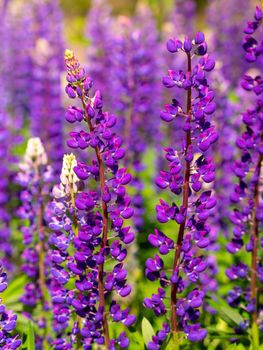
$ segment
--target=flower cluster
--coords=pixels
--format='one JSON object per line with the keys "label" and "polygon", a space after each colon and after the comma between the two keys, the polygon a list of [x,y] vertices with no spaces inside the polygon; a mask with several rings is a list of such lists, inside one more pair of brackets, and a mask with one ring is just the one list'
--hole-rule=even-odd
{"label": "flower cluster", "polygon": [[[131,181],[131,177],[119,163],[125,154],[121,138],[112,131],[117,119],[109,113],[103,111],[103,104],[100,92],[96,91],[93,97],[89,94],[93,84],[91,79],[80,65],[73,52],[66,50],[65,57],[67,68],[67,81],[66,92],[71,99],[79,98],[82,107],[69,106],[66,115],[66,119],[71,122],[84,122],[85,129],[78,132],[71,132],[68,146],[73,149],[90,150],[90,163],[75,162],[74,158],[69,159],[65,158],[62,172],[60,189],[55,191],[55,210],[57,214],[55,222],[51,222],[50,227],[53,231],[51,243],[56,248],[52,252],[52,273],[58,287],[52,298],[53,302],[60,304],[65,309],[65,313],[69,312],[75,317],[75,321],[72,332],[75,336],[70,341],[74,343],[81,339],[85,349],[91,349],[93,342],[100,345],[105,344],[108,349],[115,349],[118,345],[122,348],[127,348],[130,344],[124,331],[116,338],[110,338],[109,327],[109,321],[120,322],[127,326],[131,325],[136,321],[135,316],[129,314],[129,308],[122,310],[120,305],[114,300],[113,291],[123,298],[130,294],[131,288],[127,283],[127,274],[123,266],[123,262],[127,254],[125,246],[134,240],[134,234],[129,226],[125,225],[125,220],[131,218],[134,210],[129,206],[131,201],[127,194],[125,186]],[[67,289],[67,284],[72,280],[75,285],[75,290]],[[88,181],[92,184],[89,190],[85,190],[83,182]],[[59,309],[56,316],[58,324],[62,314]],[[112,297],[109,307],[107,305],[107,297],[110,293]],[[79,179],[77,184],[73,170]],[[64,317],[60,323],[67,321]]]}
{"label": "flower cluster", "polygon": [[63,54],[64,50],[62,36],[62,21],[58,1],[51,0],[43,0],[39,1],[33,1],[32,10],[35,22],[32,32],[34,46],[31,50],[31,61],[30,104],[30,128],[33,137],[40,137],[46,146],[46,151],[51,162],[54,173],[59,176],[64,151],[63,124],[63,110],[61,102],[61,85],[60,87],[61,72],[63,68]]}
{"label": "flower cluster", "polygon": [[[198,32],[192,42],[187,36],[183,42],[177,39],[170,39],[167,43],[167,50],[172,53],[182,51],[187,57],[187,71],[168,70],[168,76],[163,77],[163,84],[168,88],[174,87],[185,90],[187,94],[187,107],[183,107],[175,97],[171,104],[166,105],[160,116],[167,123],[176,122],[179,115],[184,117],[183,129],[185,136],[180,149],[175,149],[171,147],[165,149],[165,157],[168,162],[168,170],[162,171],[156,181],[157,186],[162,189],[169,189],[174,195],[183,197],[181,205],[174,202],[170,204],[161,199],[156,208],[158,222],[163,224],[170,221],[175,222],[175,227],[179,227],[177,238],[168,236],[159,230],[147,237],[151,245],[158,248],[162,256],[173,254],[172,272],[168,274],[165,259],[158,255],[146,261],[146,275],[149,280],[154,281],[159,280],[161,286],[158,290],[158,294],[153,294],[151,298],[145,298],[144,305],[148,308],[153,309],[157,316],[167,314],[166,293],[166,288],[170,287],[170,295],[171,331],[176,339],[178,332],[183,330],[190,341],[200,341],[204,339],[207,333],[205,329],[200,328],[200,324],[196,322],[200,315],[199,308],[203,305],[204,291],[197,289],[201,274],[207,267],[208,263],[204,255],[198,255],[198,251],[207,247],[210,242],[209,234],[211,229],[207,222],[212,209],[217,203],[211,188],[215,177],[215,166],[211,157],[210,147],[216,142],[218,135],[211,121],[211,116],[215,110],[214,93],[209,87],[206,74],[214,69],[215,61],[207,55],[207,46],[203,32]],[[160,339],[154,348],[151,342],[148,349],[160,349]]]}
{"label": "flower cluster", "polygon": [[104,0],[92,0],[91,7],[87,17],[86,34],[90,42],[87,53],[88,67],[89,74],[91,75],[96,82],[97,88],[102,91],[106,91],[106,89],[111,87],[111,79],[110,74],[105,74],[105,69],[109,70],[112,65],[112,55],[114,52],[112,45],[113,35],[113,21],[111,17],[111,9],[108,2]]}
{"label": "flower cluster", "polygon": [[[213,30],[210,40],[211,42],[212,49],[216,51],[218,55],[218,63],[221,67],[220,71],[223,77],[228,80],[231,85],[232,86],[236,87],[241,76],[247,68],[247,64],[242,59],[242,31],[240,30],[240,26],[245,23],[245,14],[249,11],[252,2],[245,0],[232,0],[225,3],[215,0],[211,0],[208,5],[206,15],[206,20],[208,24]],[[229,47],[233,48],[229,56]]]}
{"label": "flower cluster", "polygon": [[54,172],[59,174],[63,152],[63,109],[61,103],[61,91],[60,80],[63,63],[62,17],[58,1],[48,0],[34,0],[29,2],[16,4],[4,0],[3,11],[0,15],[4,22],[0,32],[0,37],[3,44],[0,73],[2,82],[1,93],[5,110],[10,110],[10,114],[16,118],[16,129],[23,128],[25,120],[29,120],[31,136],[39,137],[46,145],[48,155],[54,166]]}
{"label": "flower cluster", "polygon": [[[6,309],[5,305],[2,303],[2,299],[0,297],[0,348],[6,350],[11,349],[13,350],[18,349],[21,345],[21,341],[18,335],[14,335],[14,331],[16,327],[17,315],[13,314],[13,312]],[[2,265],[0,265],[0,295],[6,290],[7,286],[7,275],[4,271]]]}
{"label": "flower cluster", "polygon": [[[20,199],[22,204],[17,211],[18,216],[22,221],[23,225],[20,229],[23,236],[23,243],[25,248],[22,254],[23,263],[21,269],[27,276],[29,281],[24,288],[24,293],[21,297],[21,301],[27,310],[29,309],[34,310],[40,303],[43,313],[48,309],[47,292],[48,285],[47,280],[47,268],[48,264],[45,232],[46,228],[46,214],[45,207],[52,183],[53,178],[51,168],[48,164],[47,156],[43,146],[39,138],[31,138],[28,141],[23,163],[20,164],[20,169],[16,181],[21,186]],[[44,329],[43,319],[36,314],[35,322],[38,322],[40,329]]]}
{"label": "flower cluster", "polygon": [[4,108],[16,116],[16,127],[19,128],[23,123],[24,119],[28,116],[30,93],[31,62],[30,53],[33,44],[32,31],[32,26],[33,20],[31,6],[28,2],[25,4],[17,3],[15,4],[9,1],[2,1],[3,7],[4,13],[1,13],[2,22],[1,31],[1,42],[3,42],[3,51],[1,48],[1,77],[3,93],[5,101]]}
{"label": "flower cluster", "polygon": [[[63,158],[63,162],[60,180],[60,185],[55,185],[53,189],[53,196],[54,200],[50,208],[52,213],[51,219],[49,225],[50,229],[53,231],[49,238],[49,245],[52,249],[51,254],[51,274],[53,278],[52,285],[50,289],[51,291],[53,310],[53,329],[59,336],[68,326],[71,315],[70,306],[68,302],[70,296],[70,292],[64,285],[68,282],[70,277],[68,272],[64,269],[62,264],[71,259],[67,251],[72,244],[76,230],[76,215],[75,198],[80,186],[80,182],[75,173],[73,168],[77,166],[76,157],[72,154],[65,154]],[[62,343],[54,341],[55,349],[61,349]],[[83,291],[87,286],[83,280]],[[64,338],[65,348],[69,345]]]}
{"label": "flower cluster", "polygon": [[1,158],[0,169],[1,176],[0,183],[0,246],[1,258],[2,264],[6,267],[10,268],[10,258],[12,254],[12,248],[10,244],[10,227],[9,229],[10,215],[7,206],[10,198],[9,197],[8,184],[10,176],[10,163],[9,165],[10,157],[10,150],[8,146],[11,140],[11,136],[9,128],[10,126],[10,119],[9,115],[3,112],[0,112],[0,160]]}
{"label": "flower cluster", "polygon": [[[252,77],[245,74],[242,84],[243,88],[247,91],[252,91],[257,97],[254,103],[254,106],[246,110],[242,115],[242,119],[245,129],[241,136],[237,139],[236,144],[242,154],[240,160],[236,160],[233,166],[233,170],[238,182],[235,186],[230,198],[232,202],[236,207],[231,214],[230,219],[233,225],[233,235],[231,241],[227,243],[226,248],[232,254],[236,254],[243,248],[252,255],[251,267],[241,261],[227,269],[226,273],[229,279],[233,281],[240,282],[229,293],[227,300],[232,307],[242,307],[246,313],[246,319],[251,313],[253,324],[259,324],[258,320],[259,314],[262,308],[258,301],[258,285],[263,281],[262,270],[262,256],[260,259],[260,248],[262,248],[262,240],[259,235],[263,228],[262,223],[263,218],[262,214],[263,202],[261,193],[263,182],[262,166],[263,156],[263,103],[260,95],[262,95],[262,79],[260,76]],[[263,54],[262,40],[258,43],[254,35],[262,23],[263,15],[261,9],[257,6],[254,17],[254,21],[249,22],[244,30],[245,36],[244,41],[245,59],[249,62],[255,62],[259,56]]]}
{"label": "flower cluster", "polygon": [[174,32],[175,30],[176,36],[180,36],[184,34],[185,33],[190,36],[193,36],[195,32],[196,18],[196,5],[195,1],[191,0],[177,0],[174,4],[174,12],[172,13],[172,17],[171,19],[174,24],[173,27]]}
{"label": "flower cluster", "polygon": [[140,175],[144,168],[142,156],[146,151],[149,144],[153,144],[157,149],[160,144],[161,135],[159,125],[158,110],[160,103],[160,86],[159,82],[160,60],[158,53],[159,43],[155,23],[149,10],[144,7],[140,7],[137,11],[136,16],[132,19],[120,17],[118,29],[119,35],[113,40],[114,49],[112,54],[111,81],[111,87],[110,91],[111,97],[111,107],[118,117],[117,129],[120,134],[124,136],[124,140],[127,151],[125,162],[126,167],[134,173],[132,185],[136,191],[132,199],[135,211],[133,220],[136,228],[139,230],[143,227],[143,199],[141,193],[143,188],[143,184]]}

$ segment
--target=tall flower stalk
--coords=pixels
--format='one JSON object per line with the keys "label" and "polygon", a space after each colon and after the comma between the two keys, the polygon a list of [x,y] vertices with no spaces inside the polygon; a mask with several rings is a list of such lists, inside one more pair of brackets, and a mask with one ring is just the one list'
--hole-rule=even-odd
{"label": "tall flower stalk", "polygon": [[[183,129],[185,136],[181,144],[181,149],[165,148],[165,157],[169,163],[167,171],[161,171],[155,183],[162,189],[169,188],[173,195],[182,197],[180,207],[174,201],[171,205],[161,199],[156,208],[157,218],[160,223],[165,223],[171,220],[179,225],[177,237],[169,237],[157,229],[148,238],[151,245],[158,248],[161,255],[172,255],[172,267],[165,266],[166,262],[158,255],[146,261],[146,275],[149,280],[154,281],[159,279],[162,288],[158,288],[158,294],[153,294],[151,298],[145,298],[144,305],[148,308],[153,309],[157,316],[166,314],[170,309],[170,322],[166,321],[163,325],[163,330],[158,333],[148,345],[148,349],[159,349],[167,335],[171,332],[173,338],[172,342],[175,349],[179,348],[180,339],[179,332],[183,331],[190,341],[201,341],[206,337],[207,331],[201,328],[199,323],[195,323],[200,315],[199,308],[203,305],[204,292],[198,288],[200,274],[207,268],[207,262],[204,255],[199,255],[199,250],[208,246],[210,242],[209,236],[210,228],[207,222],[211,209],[217,204],[211,189],[215,176],[215,168],[209,150],[211,145],[217,140],[218,136],[211,121],[211,116],[215,110],[214,93],[209,87],[206,73],[211,71],[216,63],[207,54],[207,46],[203,33],[198,32],[192,42],[187,36],[183,43],[177,39],[170,39],[167,44],[168,51],[172,53],[181,51],[186,55],[187,67],[186,71],[168,70],[168,76],[163,78],[164,85],[168,88],[176,88],[185,90],[187,95],[185,108],[176,100],[176,93],[171,104],[166,105],[160,116],[162,120],[169,123],[176,122],[179,115],[184,118]],[[165,303],[166,293],[165,288],[170,287],[169,305]],[[197,56],[202,56],[199,60]]]}
{"label": "tall flower stalk", "polygon": [[[25,292],[20,301],[27,307],[32,308],[32,318],[39,326],[43,331],[39,339],[40,342],[46,342],[46,322],[45,315],[48,308],[48,293],[47,268],[48,264],[46,260],[47,249],[46,244],[45,229],[45,209],[46,199],[49,193],[52,182],[52,172],[48,162],[46,153],[42,144],[39,138],[31,138],[28,142],[26,152],[24,158],[24,162],[20,164],[20,171],[17,177],[17,183],[23,187],[20,196],[22,204],[17,213],[20,219],[25,220],[25,224],[20,228],[23,235],[23,242],[26,247],[22,254],[23,261],[22,270],[29,277],[29,281],[24,287]],[[33,312],[40,303],[42,312],[40,316]],[[41,336],[45,337],[41,340]]]}
{"label": "tall flower stalk", "polygon": [[1,62],[1,75],[3,82],[5,105],[5,109],[9,111],[11,114],[16,116],[16,127],[18,128],[22,126],[24,121],[28,116],[29,107],[30,91],[29,87],[30,83],[32,65],[31,62],[30,52],[33,46],[32,29],[32,25],[33,21],[31,3],[15,3],[11,1],[4,1],[5,5],[5,14],[2,14],[3,25],[1,29],[1,40],[3,40],[3,48]]}
{"label": "tall flower stalk", "polygon": [[87,59],[88,71],[95,81],[98,89],[102,91],[102,88],[105,92],[105,98],[108,102],[109,95],[108,93],[112,83],[110,74],[105,74],[105,69],[109,70],[112,65],[112,60],[113,48],[112,44],[114,36],[113,33],[113,20],[111,16],[111,9],[109,3],[104,0],[93,0],[87,17],[86,32],[87,37],[90,41],[87,51]]}
{"label": "tall flower stalk", "polygon": [[[250,9],[253,1],[241,0],[232,0],[225,3],[215,0],[211,0],[208,4],[206,12],[206,19],[207,23],[212,30],[211,41],[211,45],[218,55],[218,65],[220,66],[221,74],[228,80],[232,87],[237,87],[241,75],[244,74],[248,66],[246,62],[241,59],[242,51],[242,32],[239,27],[245,24],[245,15]],[[234,49],[230,51],[227,49],[231,46]]]}
{"label": "tall flower stalk", "polygon": [[119,22],[118,31],[120,34],[114,38],[113,44],[114,48],[112,55],[112,66],[110,70],[111,78],[111,87],[110,91],[111,99],[111,107],[118,117],[117,130],[123,137],[127,152],[126,151],[125,165],[134,175],[132,184],[134,188],[133,205],[135,210],[133,219],[135,227],[139,230],[142,229],[144,221],[143,219],[144,211],[142,192],[144,185],[140,174],[144,170],[143,157],[151,144],[158,152],[160,147],[161,134],[159,126],[158,110],[161,96],[160,85],[158,80],[160,68],[160,59],[157,54],[159,46],[158,35],[155,22],[150,11],[147,7],[141,6],[132,20],[128,18],[120,17]]}
{"label": "tall flower stalk", "polygon": [[54,0],[42,0],[40,1],[33,1],[32,6],[32,12],[34,21],[31,34],[33,38],[34,46],[31,50],[31,56],[30,57],[32,66],[31,73],[31,83],[30,81],[31,90],[29,103],[30,125],[30,129],[32,136],[39,137],[45,144],[47,154],[53,167],[54,174],[59,175],[61,167],[64,150],[63,119],[63,111],[61,93],[61,73],[63,69],[63,54],[64,50],[62,32],[62,16],[58,1]]}
{"label": "tall flower stalk", "polygon": [[12,144],[12,136],[10,130],[10,116],[6,113],[0,110],[0,160],[1,158],[0,169],[1,176],[0,183],[0,254],[1,262],[4,267],[9,270],[11,269],[11,263],[10,265],[13,249],[10,240],[11,233],[9,227],[11,218],[8,206],[10,200],[9,185],[9,180],[11,176],[10,171],[10,147]]}
{"label": "tall flower stalk", "polygon": [[[70,122],[83,122],[86,129],[78,132],[71,132],[68,146],[74,149],[89,149],[91,162],[87,163],[78,162],[74,167],[74,171],[81,183],[89,178],[89,188],[85,191],[78,190],[74,197],[69,200],[69,221],[64,214],[62,219],[50,225],[54,232],[52,240],[57,249],[53,254],[54,266],[52,272],[58,283],[65,292],[64,302],[68,305],[70,311],[75,317],[73,329],[76,336],[73,342],[78,349],[81,345],[88,349],[95,343],[103,345],[108,349],[115,349],[118,345],[122,348],[127,348],[130,343],[124,331],[120,333],[116,339],[110,337],[109,322],[121,322],[128,327],[136,321],[135,316],[129,314],[129,307],[123,310],[114,298],[114,292],[124,298],[130,294],[131,288],[127,283],[126,277],[127,273],[123,267],[123,261],[127,255],[127,251],[124,245],[131,243],[134,239],[134,235],[129,226],[125,226],[125,219],[130,219],[134,212],[130,206],[131,199],[127,196],[125,187],[131,180],[131,176],[127,173],[125,168],[119,168],[119,162],[125,156],[125,151],[121,146],[123,141],[110,129],[116,124],[116,117],[102,110],[103,105],[100,92],[96,90],[95,95],[91,96],[92,81],[71,51],[66,50],[65,57],[67,68],[67,83],[66,92],[71,99],[79,98],[82,107],[69,106],[65,118]],[[74,280],[76,289],[72,290],[66,288],[70,277]],[[72,247],[72,256],[67,249],[68,245]],[[66,270],[60,265],[66,261]]]}
{"label": "tall flower stalk", "polygon": [[[238,326],[238,330],[245,331],[251,322],[252,326],[252,341],[253,349],[257,349],[259,345],[259,341],[258,326],[261,330],[263,326],[260,314],[262,307],[259,297],[259,292],[260,284],[263,280],[262,275],[262,255],[259,250],[262,245],[261,237],[263,214],[262,216],[263,202],[262,198],[263,172],[262,164],[263,158],[263,105],[261,97],[263,90],[262,78],[258,74],[255,78],[249,75],[244,75],[242,82],[242,87],[247,91],[254,93],[257,97],[254,103],[254,106],[246,110],[242,115],[242,120],[246,129],[237,140],[236,143],[241,152],[241,159],[235,161],[233,169],[238,181],[231,196],[231,200],[233,204],[238,205],[234,210],[230,218],[234,226],[232,240],[226,246],[228,251],[233,254],[238,253],[244,246],[246,251],[251,253],[251,260],[250,267],[241,257],[236,265],[232,266],[225,272],[230,279],[239,283],[229,293],[227,300],[232,307],[236,307],[243,308],[244,322]],[[257,61],[259,57],[263,52],[262,39],[262,30],[260,34],[263,16],[262,10],[257,6],[253,21],[248,22],[244,30],[245,35],[243,46],[245,53],[245,58],[248,63],[253,63]],[[257,33],[261,36],[257,41]]]}

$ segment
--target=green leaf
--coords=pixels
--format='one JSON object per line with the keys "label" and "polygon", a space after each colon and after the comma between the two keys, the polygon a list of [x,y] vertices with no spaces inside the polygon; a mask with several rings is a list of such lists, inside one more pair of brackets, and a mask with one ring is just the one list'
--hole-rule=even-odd
{"label": "green leaf", "polygon": [[243,335],[239,335],[235,333],[216,328],[215,326],[207,326],[206,328],[210,337],[213,338],[219,336],[223,339],[224,338],[228,339],[233,337],[236,338],[243,337]]}
{"label": "green leaf", "polygon": [[217,301],[213,300],[212,299],[208,300],[209,304],[217,311],[223,320],[229,324],[231,321],[238,325],[239,324],[244,321],[243,317],[235,310],[229,306],[225,300],[219,297]]}
{"label": "green leaf", "polygon": [[179,350],[180,343],[179,338],[179,334],[177,333],[173,333],[175,334],[171,335],[166,347],[162,349],[169,350]]}
{"label": "green leaf", "polygon": [[153,329],[151,324],[148,319],[144,317],[142,321],[142,332],[145,345],[147,346],[150,341],[152,341],[152,336],[156,335]]}
{"label": "green leaf", "polygon": [[224,307],[221,307],[221,311],[234,322],[238,325],[243,322],[244,322],[244,320],[240,314],[235,310],[230,307],[226,306],[222,306]]}
{"label": "green leaf", "polygon": [[21,310],[21,304],[19,301],[20,298],[23,293],[23,290],[27,280],[27,277],[24,275],[18,275],[18,276],[11,280],[9,284],[7,289],[1,294],[1,299],[4,301],[2,302],[8,306],[12,305],[12,309],[13,311],[17,311]]}
{"label": "green leaf", "polygon": [[215,347],[213,343],[210,343],[208,346],[207,350],[215,350]]}
{"label": "green leaf", "polygon": [[246,350],[246,348],[241,344],[233,344],[229,345],[226,349],[227,350]]}
{"label": "green leaf", "polygon": [[237,350],[237,345],[236,344],[232,344],[230,345],[225,349],[228,350]]}
{"label": "green leaf", "polygon": [[257,324],[254,322],[253,322],[251,330],[252,341],[251,342],[252,348],[253,350],[257,350],[259,347],[259,332]]}
{"label": "green leaf", "polygon": [[35,339],[33,326],[31,321],[28,321],[27,327],[25,335],[26,335],[25,345],[25,349],[30,350],[35,350]]}
{"label": "green leaf", "polygon": [[75,287],[75,283],[76,279],[75,277],[71,277],[65,285],[65,288],[69,290],[73,290]]}
{"label": "green leaf", "polygon": [[131,340],[131,344],[133,345],[134,348],[136,345],[136,350],[143,349],[144,349],[144,341],[142,335],[137,331],[135,332],[129,332],[129,339]]}
{"label": "green leaf", "polygon": [[16,329],[19,333],[24,334],[25,332],[25,330],[28,325],[28,318],[26,318],[23,314],[19,313],[17,315],[17,322]]}

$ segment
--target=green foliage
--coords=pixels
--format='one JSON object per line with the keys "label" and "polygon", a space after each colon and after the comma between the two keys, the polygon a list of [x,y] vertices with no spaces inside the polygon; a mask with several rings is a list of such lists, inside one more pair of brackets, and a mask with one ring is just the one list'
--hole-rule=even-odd
{"label": "green foliage", "polygon": [[22,307],[23,305],[19,300],[23,292],[25,284],[26,284],[27,278],[25,275],[18,275],[12,279],[9,284],[7,289],[1,294],[1,298],[3,301],[3,305],[4,303],[7,307],[15,312],[22,311]]}
{"label": "green foliage", "polygon": [[33,326],[31,321],[28,321],[27,326],[25,332],[24,343],[23,341],[22,349],[29,350],[35,350],[35,339]]}
{"label": "green foliage", "polygon": [[218,296],[216,301],[211,299],[208,301],[210,305],[211,306],[217,311],[219,315],[227,324],[231,325],[234,323],[235,325],[239,325],[242,322],[244,322],[244,320],[242,316],[234,309],[229,306],[225,300],[219,297]]}
{"label": "green foliage", "polygon": [[153,329],[151,324],[148,319],[144,317],[142,321],[142,333],[145,345],[147,346],[148,343],[152,340],[152,336],[156,335]]}

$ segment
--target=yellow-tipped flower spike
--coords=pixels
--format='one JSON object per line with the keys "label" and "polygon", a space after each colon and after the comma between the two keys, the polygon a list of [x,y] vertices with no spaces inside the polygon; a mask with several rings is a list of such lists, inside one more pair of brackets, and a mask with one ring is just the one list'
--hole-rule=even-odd
{"label": "yellow-tipped flower spike", "polygon": [[74,56],[74,54],[72,50],[66,49],[64,55],[65,60],[69,60],[73,58]]}

